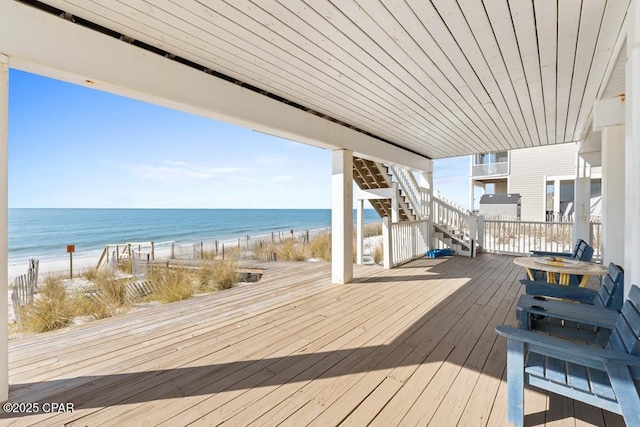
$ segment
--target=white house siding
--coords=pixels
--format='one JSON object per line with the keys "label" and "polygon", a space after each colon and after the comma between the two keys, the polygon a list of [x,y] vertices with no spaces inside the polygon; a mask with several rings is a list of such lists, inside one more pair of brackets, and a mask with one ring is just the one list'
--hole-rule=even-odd
{"label": "white house siding", "polygon": [[509,193],[519,193],[521,197],[521,216],[522,220],[545,221],[545,196],[546,176],[575,176],[575,161],[578,145],[574,143],[567,143],[522,149],[512,150],[510,162]]}

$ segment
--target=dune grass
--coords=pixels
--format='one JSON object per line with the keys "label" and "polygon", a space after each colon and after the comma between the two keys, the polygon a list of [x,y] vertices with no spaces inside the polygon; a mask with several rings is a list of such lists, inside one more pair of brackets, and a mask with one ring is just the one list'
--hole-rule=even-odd
{"label": "dune grass", "polygon": [[65,327],[72,323],[75,312],[71,299],[68,298],[67,292],[61,277],[49,276],[45,278],[44,283],[34,301],[30,306],[24,307],[21,313],[21,329],[30,332],[45,332]]}
{"label": "dune grass", "polygon": [[150,279],[155,285],[155,289],[151,297],[152,299],[167,303],[188,299],[192,297],[196,291],[196,284],[194,279],[186,270],[179,268],[155,267],[149,273]]}
{"label": "dune grass", "polygon": [[89,281],[93,281],[97,279],[99,272],[96,267],[89,267],[82,272],[81,276],[85,278],[85,279]]}
{"label": "dune grass", "polygon": [[211,276],[213,282],[218,290],[230,289],[239,282],[240,277],[236,270],[237,265],[234,259],[227,259],[225,260],[219,260],[213,263],[210,268]]}
{"label": "dune grass", "polygon": [[305,245],[295,242],[293,239],[289,238],[282,242],[277,248],[277,261],[305,261],[308,257]]}
{"label": "dune grass", "polygon": [[383,261],[383,250],[381,246],[380,245],[376,245],[373,251],[373,259],[374,263],[379,264]]}
{"label": "dune grass", "polygon": [[363,236],[364,238],[377,236],[382,235],[382,223],[370,223],[368,224],[364,224],[363,229]]}
{"label": "dune grass", "polygon": [[83,317],[88,320],[96,320],[111,317],[127,311],[132,303],[127,300],[126,289],[126,281],[116,278],[114,271],[109,270],[97,271],[91,281],[93,285],[83,293],[80,293],[73,298],[76,315]]}
{"label": "dune grass", "polygon": [[332,240],[331,233],[320,233],[312,237],[308,245],[308,251],[310,256],[314,258],[318,258],[324,261],[331,261],[331,256]]}

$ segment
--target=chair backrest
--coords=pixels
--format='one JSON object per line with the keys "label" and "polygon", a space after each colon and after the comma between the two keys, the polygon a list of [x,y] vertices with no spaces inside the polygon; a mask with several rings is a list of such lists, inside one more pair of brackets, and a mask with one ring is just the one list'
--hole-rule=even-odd
{"label": "chair backrest", "polygon": [[611,262],[608,267],[608,271],[602,282],[597,297],[594,302],[594,305],[616,310],[620,311],[623,305],[624,293],[624,270],[619,266]]}
{"label": "chair backrest", "polygon": [[607,347],[615,351],[640,356],[640,290],[637,286],[633,285],[629,294],[629,298],[624,302],[621,313],[617,320],[614,328],[608,342]]}
{"label": "chair backrest", "polygon": [[582,239],[578,239],[576,243],[572,257],[574,259],[582,261],[591,261],[593,256],[594,250],[591,246]]}

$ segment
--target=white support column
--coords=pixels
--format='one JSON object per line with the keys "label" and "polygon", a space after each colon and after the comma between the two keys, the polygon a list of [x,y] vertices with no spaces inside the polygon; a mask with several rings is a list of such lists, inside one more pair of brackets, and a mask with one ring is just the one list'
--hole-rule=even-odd
{"label": "white support column", "polygon": [[603,265],[607,265],[612,262],[623,267],[624,261],[625,219],[625,195],[623,190],[625,186],[625,126],[615,126],[613,127],[606,127],[602,129],[602,227],[601,231],[602,237],[602,251]]}
{"label": "white support column", "polygon": [[9,61],[7,56],[0,54],[0,402],[8,401],[8,274],[8,113],[9,79]]}
{"label": "white support column", "polygon": [[364,200],[359,198],[357,205],[357,216],[356,237],[357,251],[356,262],[359,266],[363,264],[363,243],[364,209]]}
{"label": "white support column", "polygon": [[560,192],[561,182],[559,179],[555,179],[554,182],[553,205],[553,221],[560,221],[561,210],[560,199]]}
{"label": "white support column", "polygon": [[393,248],[392,250],[391,231],[391,225],[389,217],[384,216],[382,219],[383,248],[383,268],[388,269],[392,268],[392,256]]}
{"label": "white support column", "polygon": [[353,277],[353,244],[352,240],[353,228],[353,171],[353,153],[349,150],[334,150],[332,154],[332,275],[332,283],[349,283]]}
{"label": "white support column", "polygon": [[625,293],[628,294],[632,284],[640,285],[640,263],[638,259],[640,252],[640,194],[640,58],[640,1],[632,0],[629,10],[628,22],[626,78],[625,120],[626,124],[625,151],[625,259],[624,263],[625,275]]}
{"label": "white support column", "polygon": [[582,239],[591,245],[590,232],[590,189],[591,185],[590,168],[582,157],[577,156],[576,176],[574,186],[574,222],[573,239],[574,243],[578,239]]}
{"label": "white support column", "polygon": [[399,196],[398,185],[395,181],[391,184],[391,188],[393,188],[391,203],[392,216],[391,219],[392,222],[397,222],[400,220],[399,217]]}
{"label": "white support column", "polygon": [[434,245],[433,238],[434,234],[433,211],[434,213],[433,204],[433,184],[432,161],[429,161],[429,170],[421,172],[420,177],[420,186],[422,193],[422,201],[423,205],[422,210],[422,218],[426,218],[428,220],[426,228],[427,246],[428,250],[433,249]]}
{"label": "white support column", "polygon": [[476,187],[473,179],[470,179],[470,193],[469,206],[470,206],[469,210],[472,211],[474,210],[475,194],[475,189]]}

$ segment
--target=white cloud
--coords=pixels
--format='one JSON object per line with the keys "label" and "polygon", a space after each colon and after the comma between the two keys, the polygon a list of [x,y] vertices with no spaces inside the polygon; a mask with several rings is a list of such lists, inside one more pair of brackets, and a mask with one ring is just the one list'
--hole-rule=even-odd
{"label": "white cloud", "polygon": [[154,165],[140,164],[123,167],[133,172],[142,178],[158,180],[209,180],[224,177],[234,176],[239,174],[246,173],[247,168],[233,167],[208,167],[197,165],[182,161],[168,161],[162,160],[160,165]]}

